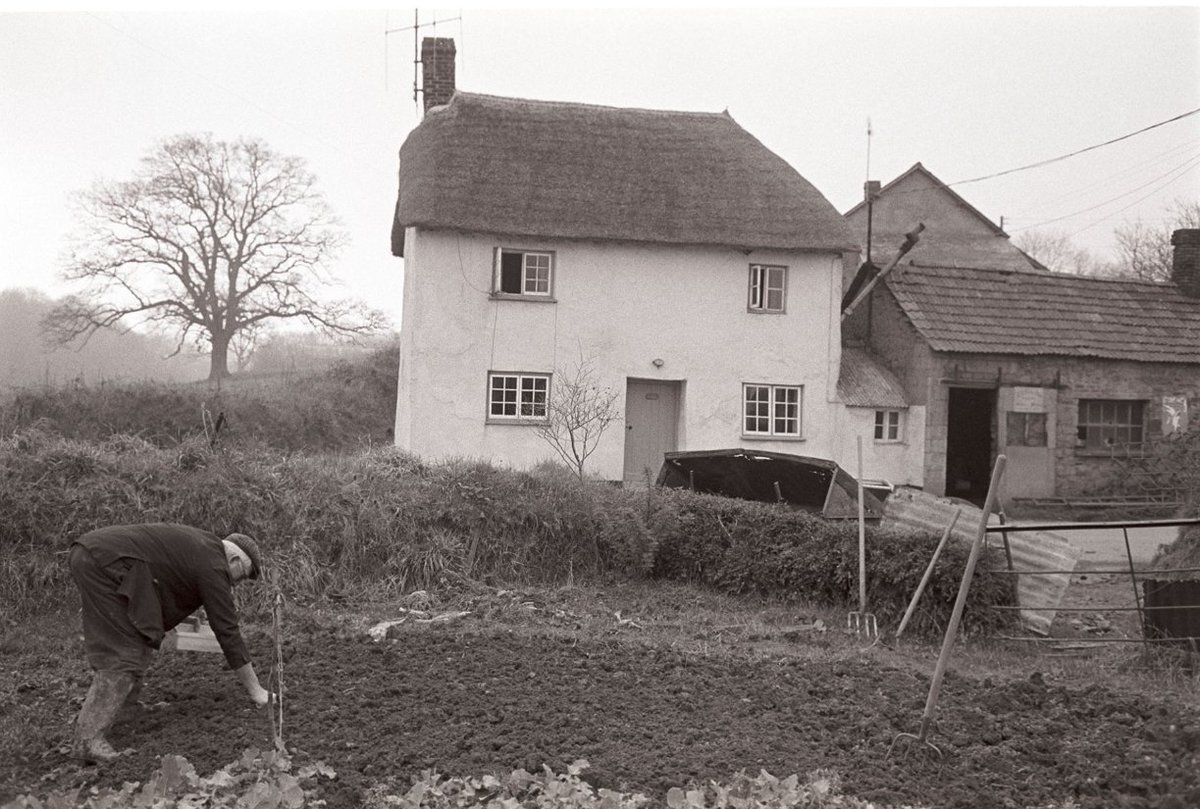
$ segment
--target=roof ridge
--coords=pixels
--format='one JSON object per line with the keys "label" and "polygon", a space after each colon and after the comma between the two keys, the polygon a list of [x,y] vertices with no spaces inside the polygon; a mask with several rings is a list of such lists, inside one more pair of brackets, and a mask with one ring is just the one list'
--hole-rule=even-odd
{"label": "roof ridge", "polygon": [[712,112],[689,110],[673,110],[566,101],[539,99],[489,94],[457,90],[451,100],[451,105],[456,98],[467,100],[478,100],[517,105],[531,105],[626,112],[631,112],[660,115],[714,118],[724,118],[733,120],[727,109],[720,112]]}
{"label": "roof ridge", "polygon": [[1049,271],[1036,271],[1032,272],[1022,269],[973,267],[961,265],[941,264],[916,258],[902,265],[905,272],[912,268],[931,270],[956,270],[981,275],[1012,275],[1073,283],[1095,283],[1118,284],[1165,290],[1178,289],[1177,284],[1172,281],[1155,281],[1132,277],[1093,276]]}

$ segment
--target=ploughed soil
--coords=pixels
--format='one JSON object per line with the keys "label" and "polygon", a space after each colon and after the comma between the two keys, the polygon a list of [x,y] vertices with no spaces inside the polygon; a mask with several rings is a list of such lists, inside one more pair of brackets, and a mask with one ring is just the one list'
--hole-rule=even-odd
{"label": "ploughed soil", "polygon": [[[1200,714],[1194,682],[1176,670],[1149,669],[1120,674],[1136,652],[1126,647],[1075,664],[1072,657],[973,639],[958,649],[942,687],[927,745],[898,735],[919,733],[940,638],[874,643],[845,629],[845,615],[710,595],[691,588],[659,585],[593,590],[463,592],[451,599],[412,600],[354,610],[323,608],[285,612],[281,644],[285,690],[284,740],[300,762],[323,761],[338,773],[317,787],[330,808],[359,806],[366,788],[390,778],[398,795],[426,768],[448,775],[506,774],[517,768],[562,772],[577,758],[591,763],[583,777],[596,786],[645,793],[661,806],[667,789],[764,769],[778,776],[832,769],[841,775],[843,792],[884,805],[921,804],[936,807],[1041,807],[1073,799],[1082,807],[1200,807]],[[115,746],[134,750],[106,768],[75,765],[65,755],[71,720],[89,683],[78,642],[72,636],[57,655],[27,649],[0,661],[0,717],[39,728],[13,749],[0,751],[0,801],[59,788],[146,780],[164,753],[182,754],[204,774],[235,760],[245,748],[271,746],[266,711],[251,707],[217,653],[162,652],[147,675],[141,708],[126,710],[110,735]],[[246,631],[261,672],[268,670],[277,651],[268,632]],[[384,619],[403,620],[375,640],[366,630]]]}

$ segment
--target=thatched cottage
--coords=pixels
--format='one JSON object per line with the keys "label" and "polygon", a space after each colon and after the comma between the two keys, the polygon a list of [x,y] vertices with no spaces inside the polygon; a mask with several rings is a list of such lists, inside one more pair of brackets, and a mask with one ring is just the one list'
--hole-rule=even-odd
{"label": "thatched cottage", "polygon": [[480,95],[453,90],[453,40],[428,39],[424,47],[426,116],[402,144],[392,246],[405,268],[396,443],[427,458],[478,457],[526,468],[556,456],[538,431],[558,390],[579,379],[582,367],[596,388],[615,394],[616,418],[588,461],[590,473],[612,480],[642,481],[658,472],[665,451],[740,446],[834,458],[842,457],[836,386],[841,357],[840,325],[836,313],[842,290],[843,257],[858,250],[849,225],[820,192],[725,113],[642,110]]}

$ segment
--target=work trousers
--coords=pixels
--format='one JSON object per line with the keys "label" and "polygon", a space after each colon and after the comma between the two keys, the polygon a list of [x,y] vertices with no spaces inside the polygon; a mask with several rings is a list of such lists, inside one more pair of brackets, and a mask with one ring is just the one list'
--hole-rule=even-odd
{"label": "work trousers", "polygon": [[130,616],[131,609],[138,609],[122,591],[125,578],[131,574],[130,560],[121,560],[105,567],[98,564],[90,552],[83,546],[76,544],[71,547],[69,554],[69,567],[81,597],[83,629],[86,655],[91,666],[97,671],[124,672],[140,677],[149,665],[153,648],[149,641],[135,626]]}

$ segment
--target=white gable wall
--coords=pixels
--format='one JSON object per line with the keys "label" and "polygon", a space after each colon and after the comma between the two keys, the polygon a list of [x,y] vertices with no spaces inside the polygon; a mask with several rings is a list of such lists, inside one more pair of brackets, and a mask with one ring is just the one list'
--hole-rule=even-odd
{"label": "white gable wall", "polygon": [[[582,357],[591,363],[601,384],[617,392],[617,408],[623,409],[628,378],[681,382],[678,449],[714,449],[739,446],[835,458],[833,387],[840,358],[839,324],[835,315],[841,291],[841,257],[835,253],[745,252],[733,249],[513,238],[408,228],[405,243],[405,279],[395,443],[431,461],[464,456],[525,468],[556,457],[530,426],[486,424],[488,371],[547,373],[572,372]],[[803,441],[744,438],[741,430],[742,382],[803,386]],[[493,253],[496,247],[554,252],[554,303],[491,298]],[[786,315],[747,313],[748,268],[751,262],[788,265]],[[615,481],[622,477],[625,431],[620,418],[610,426],[587,467],[590,474]]]}

